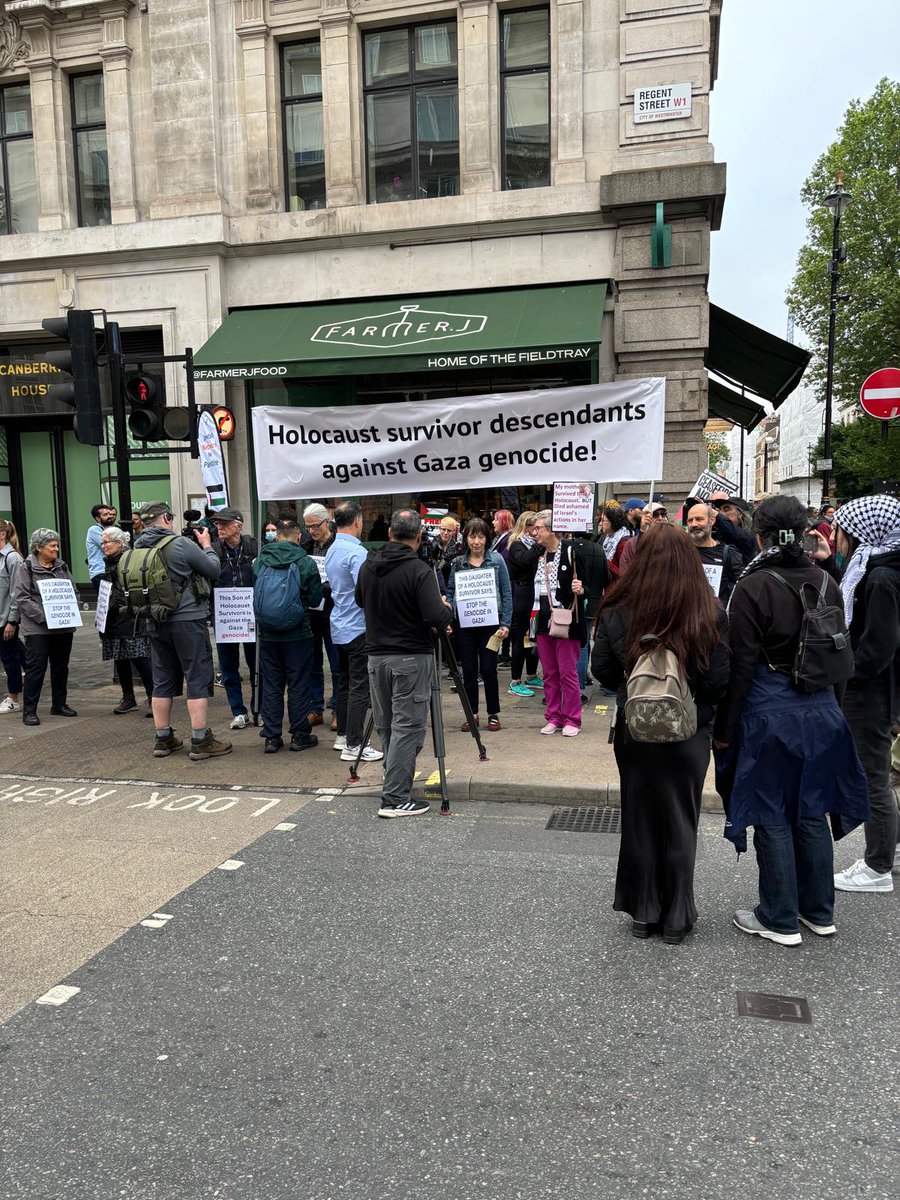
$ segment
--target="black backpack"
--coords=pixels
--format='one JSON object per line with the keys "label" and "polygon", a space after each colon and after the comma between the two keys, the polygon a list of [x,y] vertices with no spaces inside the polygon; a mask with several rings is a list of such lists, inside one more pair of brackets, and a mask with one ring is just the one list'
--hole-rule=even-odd
{"label": "black backpack", "polygon": [[[817,590],[813,583],[807,582],[796,588],[774,569],[768,569],[769,573],[782,583],[800,602],[803,610],[798,647],[789,675],[793,683],[800,692],[811,693],[848,681],[854,675],[854,656],[842,606],[825,604],[825,595],[828,577],[823,571],[821,585]],[[811,606],[808,601],[808,591],[813,593],[814,601]]]}

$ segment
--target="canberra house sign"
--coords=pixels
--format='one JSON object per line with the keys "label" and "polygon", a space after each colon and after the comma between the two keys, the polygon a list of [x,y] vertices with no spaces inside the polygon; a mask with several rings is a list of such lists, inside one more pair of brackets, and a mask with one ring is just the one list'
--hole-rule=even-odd
{"label": "canberra house sign", "polygon": [[394,353],[401,347],[480,334],[485,328],[489,318],[485,315],[435,311],[420,308],[414,304],[404,304],[397,309],[386,313],[334,322],[318,326],[309,339],[314,342],[364,347],[374,351],[383,349]]}

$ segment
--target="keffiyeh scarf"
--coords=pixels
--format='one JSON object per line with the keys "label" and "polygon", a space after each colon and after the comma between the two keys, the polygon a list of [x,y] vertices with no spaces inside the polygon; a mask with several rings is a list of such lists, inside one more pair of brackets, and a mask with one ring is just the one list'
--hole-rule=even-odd
{"label": "keffiyeh scarf", "polygon": [[628,527],[624,527],[603,538],[603,549],[608,562],[612,560],[618,546],[621,541],[631,536],[631,532]]}
{"label": "keffiyeh scarf", "polygon": [[866,573],[870,558],[900,549],[900,499],[885,494],[861,497],[841,506],[835,514],[835,525],[858,540],[860,544],[848,560],[841,582],[847,623],[849,627],[852,620],[856,589]]}

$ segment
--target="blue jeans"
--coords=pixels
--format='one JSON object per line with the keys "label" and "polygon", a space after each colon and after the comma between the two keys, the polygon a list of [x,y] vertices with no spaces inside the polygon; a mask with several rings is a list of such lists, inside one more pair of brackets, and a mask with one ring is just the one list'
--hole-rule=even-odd
{"label": "blue jeans", "polygon": [[243,701],[242,688],[242,677],[240,671],[240,651],[243,650],[251,681],[256,669],[256,647],[254,643],[217,643],[217,654],[224,688],[233,716],[247,715],[247,709]]}
{"label": "blue jeans", "polygon": [[754,913],[767,928],[779,933],[793,933],[799,930],[798,913],[817,925],[831,925],[834,911],[833,844],[827,818],[823,816],[788,825],[754,827],[753,838],[758,864],[760,901]]}
{"label": "blue jeans", "polygon": [[589,657],[589,645],[590,639],[583,645],[577,663],[577,670],[579,683],[582,693],[584,693],[588,669]]}
{"label": "blue jeans", "polygon": [[327,653],[331,677],[331,693],[326,707],[334,711],[336,702],[335,697],[336,681],[340,672],[339,654],[331,639],[330,630],[326,629],[322,635],[314,630],[313,641],[313,660],[310,684],[310,711],[322,715],[326,706],[325,694],[324,658]]}

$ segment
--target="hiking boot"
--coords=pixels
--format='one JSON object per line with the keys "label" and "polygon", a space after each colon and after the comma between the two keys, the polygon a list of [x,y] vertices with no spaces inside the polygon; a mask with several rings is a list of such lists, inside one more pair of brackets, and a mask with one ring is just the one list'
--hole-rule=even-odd
{"label": "hiking boot", "polygon": [[283,746],[283,739],[280,737],[271,737],[265,739],[264,753],[269,754],[277,753]]}
{"label": "hiking boot", "polygon": [[202,740],[191,739],[191,746],[189,757],[192,761],[198,761],[213,757],[225,755],[232,751],[232,743],[217,740],[210,730]]}
{"label": "hiking boot", "polygon": [[162,737],[157,734],[155,740],[153,754],[156,757],[165,757],[169,755],[174,751],[181,749],[183,745],[183,739],[179,737],[172,731],[168,736]]}
{"label": "hiking boot", "polygon": [[835,888],[842,891],[857,892],[892,892],[894,886],[890,870],[883,873],[876,872],[866,864],[865,859],[860,859],[843,871],[834,875],[834,884]]}
{"label": "hiking boot", "polygon": [[333,713],[331,717],[329,727],[331,731],[337,731],[338,726],[336,714]]}
{"label": "hiking boot", "polygon": [[323,724],[323,718],[321,713],[314,712],[310,712],[307,717],[310,727]]}
{"label": "hiking boot", "polygon": [[136,697],[132,696],[124,696],[118,705],[112,710],[114,714],[120,715],[135,710],[137,707]]}
{"label": "hiking boot", "polygon": [[301,751],[314,748],[319,744],[318,736],[312,734],[308,735],[298,734],[300,735],[293,735],[291,739],[290,746],[290,751]]}

